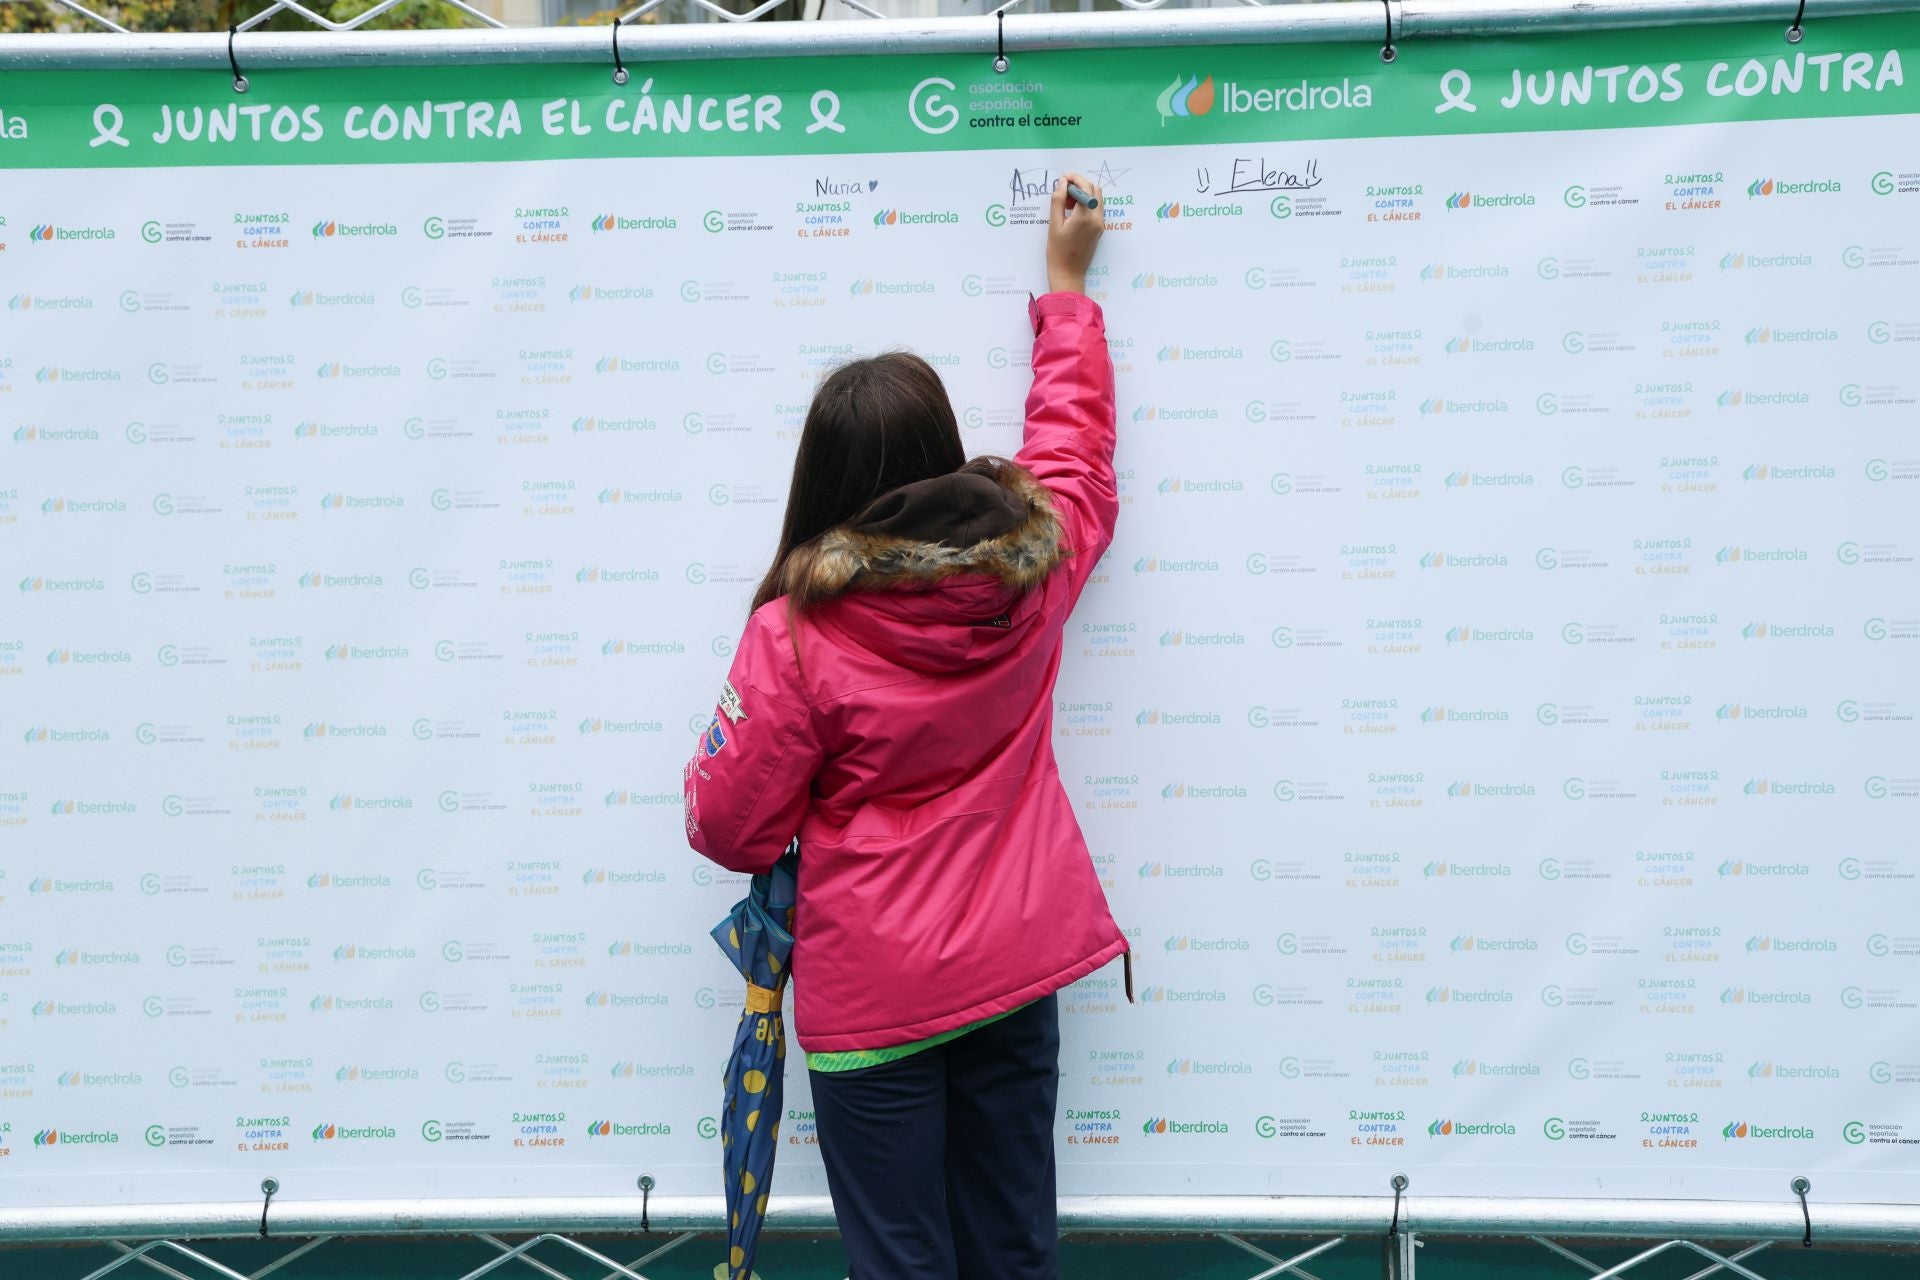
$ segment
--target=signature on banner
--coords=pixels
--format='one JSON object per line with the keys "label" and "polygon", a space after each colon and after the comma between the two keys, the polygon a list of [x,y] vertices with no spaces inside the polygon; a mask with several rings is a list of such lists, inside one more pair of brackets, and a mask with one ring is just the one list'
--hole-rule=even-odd
{"label": "signature on banner", "polygon": [[[1049,167],[1030,169],[1014,169],[1009,183],[1010,203],[1017,204],[1024,200],[1046,201],[1051,198],[1053,184],[1057,176]],[[1115,168],[1104,160],[1100,165],[1086,170],[1104,192],[1115,193],[1121,189],[1120,182],[1131,170]]]}
{"label": "signature on banner", "polygon": [[1296,172],[1270,165],[1263,159],[1236,158],[1232,161],[1227,186],[1217,189],[1213,187],[1210,168],[1203,166],[1196,169],[1197,193],[1226,195],[1248,191],[1265,191],[1310,190],[1320,185],[1322,179],[1317,170],[1317,159],[1309,159],[1303,169]]}

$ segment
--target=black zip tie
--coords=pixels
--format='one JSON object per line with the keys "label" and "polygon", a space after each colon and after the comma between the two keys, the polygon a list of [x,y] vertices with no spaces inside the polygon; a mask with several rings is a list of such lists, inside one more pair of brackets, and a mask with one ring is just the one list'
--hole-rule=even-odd
{"label": "black zip tie", "polygon": [[1808,1207],[1807,1196],[1811,1188],[1810,1180],[1803,1176],[1797,1176],[1790,1183],[1791,1190],[1799,1197],[1805,1224],[1805,1231],[1801,1243],[1804,1248],[1813,1248],[1813,1243],[1810,1211]]}
{"label": "black zip tie", "polygon": [[1804,36],[1802,24],[1806,8],[1806,0],[1799,0],[1798,10],[1794,19],[1786,33],[1787,42],[1796,44],[1801,42]]}
{"label": "black zip tie", "polygon": [[1004,42],[1004,25],[1005,13],[1002,9],[996,11],[996,17],[998,21],[997,51],[992,63],[994,71],[999,74],[1005,74],[1011,64],[1005,53]]}
{"label": "black zip tie", "polygon": [[619,45],[619,31],[623,22],[620,17],[616,16],[612,24],[613,30],[612,34],[614,69],[612,76],[613,83],[617,85],[625,85],[629,79],[629,74],[622,64]]}
{"label": "black zip tie", "polygon": [[249,88],[249,81],[238,66],[234,48],[234,42],[237,35],[237,24],[230,24],[229,33],[228,55],[233,77],[232,86],[235,93],[246,93]]}
{"label": "black zip tie", "polygon": [[648,1203],[651,1191],[655,1185],[655,1181],[651,1175],[642,1175],[638,1180],[638,1186],[643,1195],[642,1217],[641,1226],[643,1233],[651,1233]]}
{"label": "black zip tie", "polygon": [[1382,1280],[1407,1280],[1401,1265],[1405,1260],[1401,1255],[1403,1251],[1399,1239],[1399,1222],[1402,1192],[1408,1185],[1408,1178],[1403,1174],[1395,1173],[1389,1181],[1394,1193],[1393,1215],[1387,1232],[1381,1240],[1382,1248]]}
{"label": "black zip tie", "polygon": [[1390,64],[1394,62],[1397,56],[1393,42],[1391,0],[1382,0],[1385,17],[1385,41],[1380,54],[1381,62]]}
{"label": "black zip tie", "polygon": [[279,1185],[276,1179],[266,1177],[260,1185],[265,1197],[263,1204],[259,1230],[260,1237],[264,1239],[268,1237],[267,1215],[272,1197],[279,1190]]}

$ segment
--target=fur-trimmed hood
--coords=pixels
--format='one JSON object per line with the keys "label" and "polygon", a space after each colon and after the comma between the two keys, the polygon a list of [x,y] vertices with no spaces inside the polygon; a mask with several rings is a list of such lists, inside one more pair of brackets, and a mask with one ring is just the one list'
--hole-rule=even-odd
{"label": "fur-trimmed hood", "polygon": [[924,590],[956,577],[991,579],[1022,592],[1042,582],[1064,558],[1061,525],[1048,490],[1027,469],[1005,459],[980,457],[956,472],[900,487],[880,497],[852,519],[791,553],[783,576],[787,595],[804,608],[855,591]]}

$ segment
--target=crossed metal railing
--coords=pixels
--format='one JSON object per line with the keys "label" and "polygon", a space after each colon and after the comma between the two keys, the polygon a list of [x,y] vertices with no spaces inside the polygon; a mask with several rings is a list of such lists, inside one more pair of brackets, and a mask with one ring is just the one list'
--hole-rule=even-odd
{"label": "crossed metal railing", "polygon": [[[380,16],[418,0],[384,0],[344,20],[334,20],[295,0],[276,0],[235,25],[235,31],[252,31],[281,13],[290,13],[323,30],[336,33],[359,30]],[[759,19],[790,0],[766,0],[741,13],[712,0],[683,0],[687,5],[727,23],[749,23]],[[43,0],[47,5],[79,15],[104,30],[121,34],[135,34],[128,28],[76,0]],[[436,0],[478,23],[498,30],[508,25],[463,0]],[[664,7],[670,0],[646,0],[618,16],[623,26]],[[1116,0],[1122,7],[1137,11],[1184,7],[1183,0]],[[884,20],[890,16],[860,0],[832,0],[836,4],[866,17]],[[1304,3],[1312,0],[1234,0],[1238,4],[1257,9],[1280,3]],[[984,12],[989,17],[1016,9],[1030,0],[1009,0]]]}
{"label": "crossed metal railing", "polygon": [[[496,1248],[500,1255],[462,1273],[456,1280],[476,1280],[518,1261],[552,1280],[575,1280],[566,1273],[533,1256],[535,1249],[548,1245],[569,1251],[607,1269],[601,1280],[650,1280],[640,1268],[704,1236],[723,1239],[719,1232],[682,1231],[630,1262],[622,1264],[602,1251],[558,1232],[543,1232],[513,1245],[488,1232],[474,1232],[470,1238]],[[166,1255],[196,1264],[221,1280],[261,1280],[341,1236],[314,1236],[262,1266],[243,1272],[184,1242],[162,1238],[135,1245],[118,1240],[103,1241],[120,1255],[75,1280],[99,1280],[136,1262],[175,1280],[197,1280],[162,1260]],[[1608,1268],[1543,1236],[1522,1236],[1588,1272],[1584,1280],[1613,1280],[1660,1256],[1676,1250],[1697,1254],[1712,1264],[1687,1276],[1684,1280],[1706,1280],[1723,1272],[1748,1280],[1766,1280],[1765,1276],[1743,1263],[1775,1242],[1765,1239],[1726,1255],[1695,1241],[1678,1238],[1664,1240]],[[1316,1243],[1289,1257],[1280,1257],[1234,1231],[1210,1232],[1212,1238],[1235,1247],[1267,1265],[1245,1280],[1275,1280],[1283,1276],[1320,1280],[1302,1265],[1354,1239],[1346,1234]],[[1457,1240],[1469,1237],[1419,1237],[1415,1232],[1402,1232],[1388,1241],[1387,1266],[1391,1280],[1416,1280],[1417,1253],[1440,1240]],[[35,1280],[61,1280],[57,1276],[41,1275]]]}

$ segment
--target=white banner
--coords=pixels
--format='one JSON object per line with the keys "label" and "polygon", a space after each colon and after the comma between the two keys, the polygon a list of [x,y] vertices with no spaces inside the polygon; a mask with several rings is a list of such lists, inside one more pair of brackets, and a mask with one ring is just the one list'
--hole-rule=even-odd
{"label": "white banner", "polygon": [[[1920,1199],[1920,939],[1920,737],[1919,222],[1887,155],[1890,117],[1468,136],[900,154],[33,171],[0,205],[0,557],[0,1186],[15,1205],[245,1199],[270,1174],[290,1197],[627,1194],[649,1172],[664,1196],[718,1191],[720,1072],[741,990],[705,932],[745,887],[684,848],[678,780],[770,552],[813,379],[847,357],[906,346],[939,367],[976,453],[1016,450],[1042,244],[1036,192],[1080,168],[1111,193],[1096,275],[1119,377],[1120,534],[1072,623],[1056,711],[1060,765],[1139,963],[1140,1003],[1126,1005],[1116,966],[1063,992],[1062,1193],[1380,1193],[1399,1171],[1422,1193],[1777,1198],[1803,1172],[1828,1200]],[[796,1052],[778,1189],[824,1190]]]}

